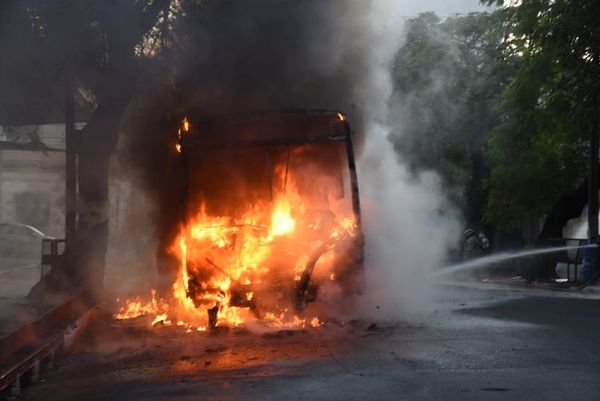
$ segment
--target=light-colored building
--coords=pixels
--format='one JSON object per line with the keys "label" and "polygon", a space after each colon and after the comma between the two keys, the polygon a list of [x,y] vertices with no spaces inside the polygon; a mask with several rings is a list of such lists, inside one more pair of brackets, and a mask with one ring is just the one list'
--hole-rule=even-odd
{"label": "light-colored building", "polygon": [[65,166],[64,137],[64,124],[47,124],[12,127],[0,127],[0,222],[16,222],[32,225],[47,234],[59,238],[64,236]]}
{"label": "light-colored building", "polygon": [[[48,124],[36,126],[32,125],[6,128],[0,127],[0,222],[12,222],[28,224],[55,238],[64,238],[65,214],[65,133],[64,124]],[[123,265],[143,266],[146,273],[151,270],[147,267],[153,264],[155,255],[152,226],[148,220],[150,204],[130,182],[126,169],[119,169],[114,159],[110,184],[109,223],[110,239],[108,257],[109,265],[122,269]],[[41,151],[40,145],[48,148]]]}

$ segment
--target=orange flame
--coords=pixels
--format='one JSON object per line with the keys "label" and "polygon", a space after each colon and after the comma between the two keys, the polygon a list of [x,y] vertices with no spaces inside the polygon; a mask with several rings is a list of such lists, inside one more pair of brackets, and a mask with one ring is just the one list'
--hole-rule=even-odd
{"label": "orange flame", "polygon": [[275,205],[271,217],[271,232],[273,236],[282,236],[293,232],[296,226],[296,223],[291,214],[291,206],[286,198],[280,198]]}
{"label": "orange flame", "polygon": [[[350,207],[344,207],[329,194],[318,206],[311,203],[310,196],[302,195],[292,172],[276,167],[274,171],[283,189],[273,194],[273,200],[259,200],[234,216],[209,215],[202,204],[196,215],[183,226],[170,250],[179,259],[179,270],[172,288],[172,299],[167,302],[155,299],[155,291],[152,292],[152,300],[146,305],[139,298],[129,302],[114,316],[118,319],[125,319],[146,315],[152,316],[152,325],[170,325],[174,322],[188,332],[206,330],[211,324],[208,310],[218,311],[216,326],[236,326],[259,319],[270,327],[321,327],[323,323],[317,315],[307,320],[296,314],[288,299],[279,295],[285,288],[292,287],[301,280],[302,274],[314,250],[322,249],[322,257],[318,256],[318,267],[315,274],[321,274],[321,281],[337,285],[336,265],[337,245],[356,235],[356,224]],[[190,130],[189,122],[184,118],[183,131]],[[340,121],[345,118],[339,114]]]}
{"label": "orange flame", "polygon": [[184,133],[188,133],[190,129],[191,125],[187,117],[185,117],[182,122],[182,126],[178,129],[177,134],[177,143],[175,144],[175,148],[177,153],[181,153],[182,151],[181,138],[182,140],[182,132]]}

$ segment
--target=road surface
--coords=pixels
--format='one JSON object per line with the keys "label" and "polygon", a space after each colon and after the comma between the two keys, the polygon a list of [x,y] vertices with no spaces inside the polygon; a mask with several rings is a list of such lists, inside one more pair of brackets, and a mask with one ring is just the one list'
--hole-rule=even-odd
{"label": "road surface", "polygon": [[330,323],[325,327],[296,332],[252,333],[236,330],[214,335],[198,332],[189,333],[172,327],[149,329],[140,321],[117,322],[107,316],[99,319],[91,332],[75,351],[54,370],[46,374],[44,381],[24,390],[22,400],[55,400],[339,400],[600,400],[600,296],[593,290],[589,293],[565,293],[488,284],[469,284],[446,284],[437,286],[438,306],[422,323],[396,322],[348,321],[343,324]]}

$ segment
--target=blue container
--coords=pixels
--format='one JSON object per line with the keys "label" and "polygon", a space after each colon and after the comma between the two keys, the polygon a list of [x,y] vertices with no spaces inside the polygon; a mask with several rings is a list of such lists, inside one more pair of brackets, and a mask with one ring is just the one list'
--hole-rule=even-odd
{"label": "blue container", "polygon": [[596,273],[598,270],[598,247],[589,247],[582,250],[582,266],[580,274],[580,281],[584,283],[588,282]]}

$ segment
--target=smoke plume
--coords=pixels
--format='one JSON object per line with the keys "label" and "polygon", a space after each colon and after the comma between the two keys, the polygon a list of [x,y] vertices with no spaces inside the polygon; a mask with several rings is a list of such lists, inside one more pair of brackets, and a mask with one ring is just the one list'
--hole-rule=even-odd
{"label": "smoke plume", "polygon": [[[401,121],[391,126],[389,116],[395,112],[388,107],[392,89],[390,74],[391,61],[402,40],[400,17],[404,10],[401,3],[391,0],[269,0],[239,1],[182,2],[184,13],[175,21],[170,54],[170,80],[176,83],[163,94],[176,93],[172,102],[163,102],[162,107],[176,107],[181,114],[191,110],[200,116],[240,111],[295,108],[332,109],[344,112],[353,126],[359,158],[359,182],[362,192],[366,246],[367,295],[364,303],[367,314],[378,311],[386,318],[404,317],[423,310],[422,305],[429,305],[427,273],[442,263],[458,227],[454,213],[447,208],[436,174],[424,172],[414,176],[397,157],[387,137],[389,132],[402,132]],[[149,194],[165,193],[163,165],[156,159],[165,153],[148,151],[153,157],[133,156]],[[143,129],[142,136],[132,139],[137,151],[150,148],[147,138],[152,129]],[[153,132],[163,139],[152,142],[164,149],[172,132]],[[169,209],[169,196],[158,196],[159,213]],[[159,226],[158,231],[170,231]],[[155,220],[166,224],[164,218]],[[155,103],[152,108],[157,116]]]}

